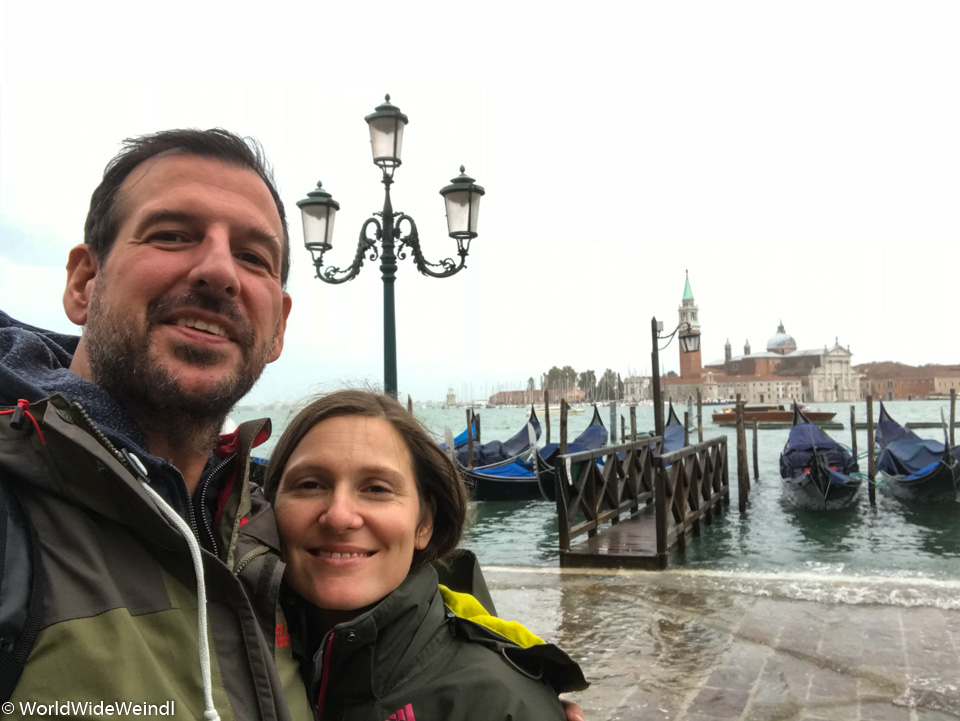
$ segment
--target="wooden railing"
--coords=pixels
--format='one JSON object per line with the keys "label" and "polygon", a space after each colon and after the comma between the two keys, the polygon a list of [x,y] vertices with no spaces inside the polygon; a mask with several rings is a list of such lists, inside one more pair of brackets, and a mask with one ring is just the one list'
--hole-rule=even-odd
{"label": "wooden railing", "polygon": [[[653,501],[655,492],[655,470],[653,462],[662,445],[662,437],[655,436],[625,444],[560,456],[556,466],[557,503],[559,526],[559,541],[561,551],[569,550],[571,540],[583,534],[596,535],[600,526],[607,523],[617,524],[623,514],[635,515],[642,505],[648,505]],[[620,453],[624,454],[623,460],[618,457]]]}
{"label": "wooden railing", "polygon": [[666,569],[669,548],[675,543],[681,553],[685,552],[687,533],[691,531],[695,538],[701,534],[701,520],[708,524],[713,521],[714,507],[719,513],[721,504],[729,506],[729,486],[726,437],[718,437],[655,457],[654,462],[657,467],[655,496],[656,504],[657,546],[658,566]]}
{"label": "wooden railing", "polygon": [[[684,553],[688,533],[699,537],[702,523],[710,524],[723,503],[729,505],[729,488],[726,437],[716,438],[661,455],[662,437],[655,436],[623,444],[558,457],[556,468],[556,498],[559,526],[559,543],[561,554],[570,551],[572,541],[583,534],[592,537],[602,532],[604,524],[614,525],[631,518],[635,522],[656,524],[656,559],[658,568],[666,568],[669,549],[675,545]],[[640,516],[641,509],[651,505],[655,508],[649,520]]]}

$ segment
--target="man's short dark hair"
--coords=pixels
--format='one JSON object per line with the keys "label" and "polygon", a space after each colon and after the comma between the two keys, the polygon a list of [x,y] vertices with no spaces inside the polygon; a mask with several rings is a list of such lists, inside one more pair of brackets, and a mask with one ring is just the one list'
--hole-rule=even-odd
{"label": "man's short dark hair", "polygon": [[131,172],[142,163],[162,153],[178,153],[216,159],[228,164],[248,168],[257,174],[266,185],[276,205],[283,230],[282,246],[281,285],[286,286],[290,264],[289,234],[284,207],[276,188],[272,173],[259,142],[252,138],[244,138],[220,128],[208,129],[173,129],[123,140],[123,149],[109,162],[104,171],[103,179],[92,195],[84,230],[84,242],[91,247],[95,257],[101,262],[105,261],[116,239],[122,219],[119,204],[119,190]]}

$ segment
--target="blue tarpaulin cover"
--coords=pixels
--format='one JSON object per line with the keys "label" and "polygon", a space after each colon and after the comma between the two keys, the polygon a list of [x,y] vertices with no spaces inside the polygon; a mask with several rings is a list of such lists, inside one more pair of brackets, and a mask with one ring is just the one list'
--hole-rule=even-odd
{"label": "blue tarpaulin cover", "polygon": [[475,469],[470,472],[481,475],[502,478],[535,478],[532,466],[532,464],[516,459],[513,462],[487,468]]}
{"label": "blue tarpaulin cover", "polygon": [[915,436],[912,438],[906,438],[889,443],[883,450],[877,461],[877,469],[892,476],[905,476],[916,473],[930,466],[934,466],[942,459],[944,451],[944,444],[930,439],[921,439]]}
{"label": "blue tarpaulin cover", "polygon": [[[529,448],[529,436],[526,422],[523,427],[512,437],[506,441],[494,441],[484,444],[475,444],[473,450],[473,464],[475,468],[501,462],[522,454]],[[465,467],[469,465],[468,445],[458,447],[457,460]],[[533,426],[535,437],[539,439],[541,432],[540,424],[535,413],[532,412],[527,422]]]}
{"label": "blue tarpaulin cover", "polygon": [[883,450],[877,460],[877,469],[891,476],[907,476],[911,480],[933,471],[944,455],[945,444],[932,439],[922,439],[907,427],[901,425],[891,418],[882,403],[874,440]]}
{"label": "blue tarpaulin cover", "polygon": [[786,445],[780,457],[780,469],[782,478],[790,478],[811,466],[815,449],[818,456],[827,466],[834,466],[843,473],[849,473],[858,469],[851,453],[827,435],[813,423],[799,423],[791,428]]}
{"label": "blue tarpaulin cover", "polygon": [[682,448],[684,444],[685,429],[676,414],[671,403],[669,409],[668,421],[664,428],[663,452],[668,453]]}

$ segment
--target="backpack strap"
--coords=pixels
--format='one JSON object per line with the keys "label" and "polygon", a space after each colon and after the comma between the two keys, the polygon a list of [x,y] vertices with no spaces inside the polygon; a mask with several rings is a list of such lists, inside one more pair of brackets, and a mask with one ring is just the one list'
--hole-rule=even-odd
{"label": "backpack strap", "polygon": [[43,602],[42,576],[40,572],[39,545],[35,530],[7,480],[0,475],[0,702],[6,702],[12,696],[40,630]]}

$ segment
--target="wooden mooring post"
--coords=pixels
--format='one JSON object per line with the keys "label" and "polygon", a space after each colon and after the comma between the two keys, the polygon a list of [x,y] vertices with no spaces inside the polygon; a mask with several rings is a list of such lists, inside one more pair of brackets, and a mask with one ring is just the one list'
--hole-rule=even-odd
{"label": "wooden mooring post", "polygon": [[747,458],[744,413],[743,405],[740,394],[736,395],[736,425],[737,447],[738,493],[738,503],[740,512],[745,513],[749,494],[749,478]]}
{"label": "wooden mooring post", "polygon": [[610,401],[609,405],[610,415],[610,440],[612,444],[617,444],[617,425],[616,421],[617,417],[616,405],[616,401]]}
{"label": "wooden mooring post", "polygon": [[626,422],[625,418],[622,414],[620,417],[621,437],[622,442],[626,442],[627,437],[626,428]]}
{"label": "wooden mooring post", "polygon": [[752,426],[752,440],[753,464],[754,480],[759,481],[758,443],[758,421],[754,419]]}
{"label": "wooden mooring post", "polygon": [[549,393],[545,388],[543,392],[544,404],[544,419],[546,431],[546,438],[545,443],[548,445],[551,441],[550,416],[549,411]]}
{"label": "wooden mooring post", "polygon": [[468,459],[468,468],[473,468],[474,435],[472,413],[472,409],[467,409],[466,414],[466,418],[468,447],[467,451]]}
{"label": "wooden mooring post", "polygon": [[698,443],[703,443],[703,431],[702,408],[702,394],[699,385],[697,388],[697,427]]}
{"label": "wooden mooring post", "polygon": [[858,456],[858,450],[857,431],[855,411],[855,405],[851,405],[850,410],[851,445],[852,454],[856,460]]}
{"label": "wooden mooring post", "polygon": [[562,397],[560,407],[560,433],[559,452],[561,455],[567,453],[567,432],[568,406],[566,399]]}
{"label": "wooden mooring post", "polygon": [[412,397],[409,393],[408,395],[407,404],[407,409],[408,411],[412,416],[413,412],[413,404]]}
{"label": "wooden mooring post", "polygon": [[690,416],[689,412],[685,411],[684,414],[684,446],[690,445],[689,429],[690,425]]}
{"label": "wooden mooring post", "polygon": [[951,387],[950,394],[950,411],[949,434],[951,448],[956,445],[955,436],[955,422],[956,400],[956,389]]}
{"label": "wooden mooring post", "polygon": [[876,474],[874,450],[874,433],[873,400],[872,395],[868,395],[866,400],[867,408],[867,433],[868,455],[868,495],[871,506],[876,506],[876,490],[874,482]]}
{"label": "wooden mooring post", "polygon": [[631,442],[635,442],[637,439],[637,430],[636,409],[636,405],[630,405],[630,418],[631,438]]}

